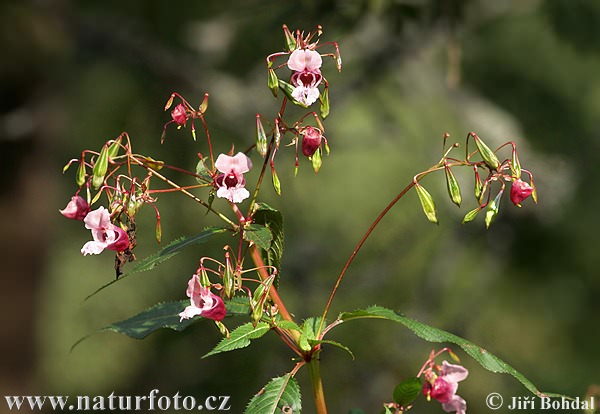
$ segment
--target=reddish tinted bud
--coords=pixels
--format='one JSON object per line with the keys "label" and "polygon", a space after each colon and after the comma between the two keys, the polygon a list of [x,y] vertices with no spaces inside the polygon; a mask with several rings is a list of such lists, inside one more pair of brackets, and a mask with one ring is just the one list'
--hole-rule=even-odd
{"label": "reddish tinted bud", "polygon": [[171,111],[171,115],[173,119],[179,126],[183,126],[187,121],[187,113],[185,108],[183,104],[179,104]]}
{"label": "reddish tinted bud", "polygon": [[510,199],[516,206],[520,207],[520,203],[532,194],[533,188],[529,184],[519,179],[512,183],[510,191]]}
{"label": "reddish tinted bud", "polygon": [[302,135],[302,152],[305,156],[309,157],[313,155],[320,146],[322,141],[322,132],[317,128],[310,126],[304,128]]}
{"label": "reddish tinted bud", "polygon": [[83,220],[90,211],[90,207],[86,200],[79,196],[72,196],[71,200],[63,210],[59,210],[62,215],[68,218],[78,220]]}

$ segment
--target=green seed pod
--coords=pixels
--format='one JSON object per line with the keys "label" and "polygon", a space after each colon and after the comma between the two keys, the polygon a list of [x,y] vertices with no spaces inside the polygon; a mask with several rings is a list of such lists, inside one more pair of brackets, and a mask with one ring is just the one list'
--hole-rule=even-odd
{"label": "green seed pod", "polygon": [[203,114],[207,111],[208,106],[208,102],[209,94],[207,93],[205,93],[203,100],[200,105],[199,107],[199,111],[202,115]]}
{"label": "green seed pod", "polygon": [[324,119],[329,115],[330,109],[330,105],[328,89],[326,86],[324,90],[320,95],[319,97],[320,103],[320,112],[322,119]]}
{"label": "green seed pod", "polygon": [[274,168],[272,168],[272,183],[275,190],[278,195],[281,195],[281,186],[280,181]]}
{"label": "green seed pod", "polygon": [[511,175],[517,180],[521,178],[521,168],[519,160],[517,155],[516,148],[513,148],[511,162],[510,160],[510,165]]}
{"label": "green seed pod", "polygon": [[502,189],[496,196],[492,202],[488,205],[486,210],[485,223],[487,229],[490,226],[498,215],[500,203],[503,192]]}
{"label": "green seed pod", "polygon": [[438,224],[438,222],[435,205],[434,201],[432,197],[419,183],[415,183],[415,186],[423,211],[427,217],[430,222]]}
{"label": "green seed pod", "polygon": [[314,154],[310,157],[315,173],[319,173],[318,172],[322,164],[321,148],[317,148],[317,149]]}
{"label": "green seed pod", "polygon": [[235,291],[235,277],[233,269],[229,260],[228,255],[227,257],[225,269],[223,275],[223,283],[225,295],[230,298],[234,295]]}
{"label": "green seed pod", "polygon": [[294,86],[280,79],[278,81],[279,87],[284,93],[290,101],[296,105],[300,106],[304,108],[308,108],[309,107],[302,103],[297,101],[292,95],[294,88],[295,90]]}
{"label": "green seed pod", "polygon": [[174,96],[176,95],[172,94],[165,105],[165,106],[164,110],[167,111],[171,106],[173,102]]}
{"label": "green seed pod", "polygon": [[161,224],[160,219],[157,219],[155,233],[156,239],[158,243],[161,243],[162,237],[162,228]]}
{"label": "green seed pod", "polygon": [[257,150],[261,156],[265,157],[267,153],[268,145],[266,134],[259,115],[257,113],[256,118],[256,131],[257,135],[256,142],[256,146]]}
{"label": "green seed pod", "polygon": [[109,160],[116,158],[121,147],[120,145],[122,140],[122,136],[120,136],[115,140],[114,140],[112,144],[109,146],[108,150],[108,154]]}
{"label": "green seed pod", "polygon": [[448,192],[453,203],[460,207],[462,200],[461,192],[460,189],[459,184],[454,174],[449,167],[446,166],[445,169],[446,178],[447,182],[447,186]]}
{"label": "green seed pod", "polygon": [[92,185],[95,190],[101,187],[108,169],[108,146],[104,145],[98,157],[94,166],[93,171]]}
{"label": "green seed pod", "polygon": [[500,165],[500,163],[498,159],[494,153],[479,137],[475,135],[474,137],[475,143],[483,159],[488,166],[496,171]]}
{"label": "green seed pod", "polygon": [[275,98],[279,97],[278,96],[279,85],[277,76],[275,72],[272,68],[268,68],[268,86],[272,93]]}
{"label": "green seed pod", "polygon": [[296,49],[297,44],[295,39],[294,37],[286,25],[283,25],[283,27],[285,38],[286,46],[286,50],[290,52]]}
{"label": "green seed pod", "polygon": [[268,297],[268,293],[271,286],[275,278],[275,275],[271,275],[271,276],[260,284],[258,286],[255,290],[252,297],[251,302],[252,314],[251,316],[255,327],[262,317],[264,310],[264,305]]}
{"label": "green seed pod", "polygon": [[80,187],[85,183],[86,179],[86,168],[84,160],[82,159],[77,170],[76,177],[76,184]]}
{"label": "green seed pod", "polygon": [[462,224],[465,224],[473,220],[476,216],[482,209],[482,207],[480,206],[476,208],[467,213],[464,217],[462,221]]}
{"label": "green seed pod", "polygon": [[475,176],[474,193],[477,200],[481,203],[481,200],[483,192],[483,187],[484,187],[482,183],[478,172],[476,166],[475,168]]}

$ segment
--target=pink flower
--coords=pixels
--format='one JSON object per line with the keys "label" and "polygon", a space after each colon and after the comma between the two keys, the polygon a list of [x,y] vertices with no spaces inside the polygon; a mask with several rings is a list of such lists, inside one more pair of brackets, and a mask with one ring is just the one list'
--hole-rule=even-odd
{"label": "pink flower", "polygon": [[126,250],[129,246],[129,239],[127,233],[118,226],[111,223],[109,212],[102,206],[97,209],[88,213],[84,219],[85,227],[92,231],[93,240],[86,243],[81,250],[83,255],[94,254],[99,254],[105,249],[113,250],[119,252]]}
{"label": "pink flower", "polygon": [[423,388],[423,392],[428,398],[431,397],[442,403],[442,408],[447,412],[455,412],[458,414],[466,414],[466,404],[465,400],[456,394],[459,382],[465,379],[468,375],[468,370],[460,365],[454,365],[443,361],[440,373],[437,376],[430,367],[426,372],[425,376],[427,380]]}
{"label": "pink flower", "polygon": [[309,157],[313,155],[320,146],[323,138],[321,130],[317,128],[310,126],[306,126],[302,132],[302,152],[305,156]]}
{"label": "pink flower", "polygon": [[70,201],[67,205],[63,210],[59,210],[62,215],[68,218],[78,220],[83,220],[90,211],[90,207],[86,200],[81,197],[77,195],[72,197]]}
{"label": "pink flower", "polygon": [[533,188],[529,184],[525,182],[520,179],[513,182],[510,191],[510,199],[516,206],[521,207],[520,203],[532,194]]}
{"label": "pink flower", "polygon": [[305,49],[296,49],[290,56],[287,64],[290,69],[294,71],[291,78],[291,82],[295,88],[292,92],[292,95],[295,100],[302,103],[307,106],[311,105],[318,99],[319,95],[318,86],[322,80],[322,76],[320,70],[322,63],[322,59],[317,51]]}
{"label": "pink flower", "polygon": [[182,322],[185,319],[189,319],[195,316],[200,315],[206,318],[212,319],[220,322],[226,315],[226,309],[223,300],[218,296],[209,291],[210,289],[201,285],[198,275],[194,274],[188,283],[188,287],[186,293],[190,300],[191,304],[184,309],[179,315]]}
{"label": "pink flower", "polygon": [[187,113],[184,105],[182,104],[178,104],[171,112],[172,119],[180,126],[184,126],[187,121]]}
{"label": "pink flower", "polygon": [[250,196],[249,191],[244,188],[246,182],[242,175],[252,168],[251,160],[243,153],[240,152],[233,157],[223,154],[219,155],[215,163],[215,167],[222,173],[215,178],[215,182],[218,188],[217,192],[217,196],[221,198],[225,198],[234,203],[239,203]]}

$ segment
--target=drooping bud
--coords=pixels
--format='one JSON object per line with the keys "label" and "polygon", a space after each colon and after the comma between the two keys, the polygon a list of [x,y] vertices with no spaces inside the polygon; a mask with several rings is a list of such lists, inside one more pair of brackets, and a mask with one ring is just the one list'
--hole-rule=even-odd
{"label": "drooping bud", "polygon": [[96,189],[101,187],[108,169],[108,146],[104,145],[98,157],[94,166],[93,171],[92,186]]}
{"label": "drooping bud", "polygon": [[459,184],[454,174],[448,166],[445,166],[445,170],[447,185],[448,192],[453,203],[460,207],[462,200]]}
{"label": "drooping bud", "polygon": [[67,205],[63,210],[59,210],[62,215],[68,218],[78,220],[83,220],[90,211],[90,206],[85,199],[77,195],[78,196],[73,196]]}
{"label": "drooping bud", "polygon": [[268,148],[268,144],[266,134],[261,120],[260,115],[256,114],[256,132],[257,130],[256,146],[257,150],[261,156],[265,157],[267,153]]}
{"label": "drooping bud", "polygon": [[496,155],[477,135],[473,134],[473,138],[482,158],[489,167],[495,170],[497,170],[500,165],[500,163]]}
{"label": "drooping bud", "polygon": [[477,200],[481,203],[481,200],[483,192],[483,185],[480,178],[477,168],[477,166],[474,167],[475,173],[475,178],[474,193]]}
{"label": "drooping bud", "polygon": [[499,192],[491,203],[487,207],[484,221],[487,229],[491,225],[497,216],[499,211],[500,202],[504,189],[499,191]]}
{"label": "drooping bud", "polygon": [[155,233],[156,239],[158,243],[161,243],[162,237],[162,228],[161,224],[160,217],[158,217],[156,222],[156,226]]}
{"label": "drooping bud", "polygon": [[322,164],[322,160],[321,149],[317,148],[316,152],[314,153],[312,157],[310,157],[315,173],[318,173]]}
{"label": "drooping bud", "polygon": [[279,97],[278,96],[279,85],[277,76],[275,72],[272,68],[268,68],[268,86],[272,93],[275,98]]}
{"label": "drooping bud", "polygon": [[438,224],[438,222],[435,205],[434,201],[431,195],[417,182],[415,184],[415,188],[417,192],[423,211],[427,217],[430,222]]}
{"label": "drooping bud", "polygon": [[187,121],[188,117],[186,109],[184,105],[180,103],[171,111],[171,116],[173,120],[177,123],[179,127],[184,126]]}
{"label": "drooping bud", "polygon": [[525,182],[520,179],[517,179],[512,183],[510,191],[510,199],[517,207],[521,207],[521,202],[531,195],[535,189]]}
{"label": "drooping bud", "polygon": [[302,152],[305,156],[310,157],[320,148],[323,137],[320,129],[310,126],[306,126],[302,131]]}
{"label": "drooping bud", "polygon": [[271,275],[271,276],[258,285],[254,292],[250,303],[252,310],[252,315],[251,315],[254,326],[259,322],[262,317],[264,310],[264,305],[268,297],[268,293],[271,286],[275,278],[275,275]]}

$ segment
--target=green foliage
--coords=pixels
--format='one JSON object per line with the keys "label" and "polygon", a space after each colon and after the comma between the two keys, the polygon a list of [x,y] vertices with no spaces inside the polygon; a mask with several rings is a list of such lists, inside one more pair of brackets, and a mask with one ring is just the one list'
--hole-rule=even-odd
{"label": "green foliage", "polygon": [[173,257],[187,247],[194,245],[206,243],[213,235],[221,233],[227,230],[227,228],[214,226],[207,228],[203,231],[193,236],[182,237],[172,242],[156,253],[138,262],[134,268],[119,278],[107,283],[84,299],[87,300],[111,285],[133,274],[146,271],[153,269],[165,261]]}
{"label": "green foliage", "polygon": [[346,321],[364,318],[376,318],[385,319],[400,323],[411,330],[418,336],[427,341],[437,343],[448,342],[458,345],[484,368],[495,373],[505,373],[511,375],[521,382],[528,390],[538,396],[563,397],[563,395],[550,393],[542,393],[524,376],[498,357],[490,353],[486,350],[460,337],[442,330],[425,324],[385,308],[377,306],[373,306],[364,310],[360,310],[353,312],[345,312],[339,315],[339,320]]}
{"label": "green foliage", "polygon": [[296,380],[289,373],[281,377],[274,378],[256,395],[251,399],[246,409],[245,414],[271,414],[284,412],[287,413],[300,413],[302,409],[300,389]]}
{"label": "green foliage", "polygon": [[213,350],[202,357],[205,358],[222,352],[226,352],[246,347],[250,344],[252,339],[257,339],[261,337],[270,330],[270,326],[264,322],[257,323],[256,327],[251,323],[249,322],[238,327],[230,333],[230,336],[222,339]]}
{"label": "green foliage", "polygon": [[[180,320],[179,314],[185,307],[189,305],[189,300],[183,300],[179,301],[167,302],[157,304],[130,318],[111,324],[96,331],[95,333],[110,331],[123,334],[136,339],[142,339],[146,337],[150,334],[162,328],[167,328],[178,331],[182,331],[192,324],[204,318],[198,315],[190,319]],[[235,298],[225,302],[227,312],[227,316],[242,315],[247,315],[250,309],[246,298]],[[72,347],[72,349],[84,340],[91,335],[87,335],[75,343]]]}
{"label": "green foliage", "polygon": [[394,401],[398,404],[405,408],[415,400],[418,396],[420,392],[422,387],[421,381],[418,377],[413,377],[405,380],[398,384],[394,390],[393,395]]}
{"label": "green foliage", "polygon": [[270,248],[273,237],[271,233],[268,228],[263,225],[259,224],[250,224],[244,231],[243,236],[245,240],[253,243],[257,246],[263,250],[268,251]]}
{"label": "green foliage", "polygon": [[270,245],[266,248],[256,244],[262,248],[261,255],[265,264],[272,266],[280,270],[281,266],[281,259],[283,254],[284,244],[284,238],[283,217],[281,213],[277,210],[264,203],[257,203],[254,210],[253,219],[253,223],[262,225],[268,229],[271,234],[271,238]]}

